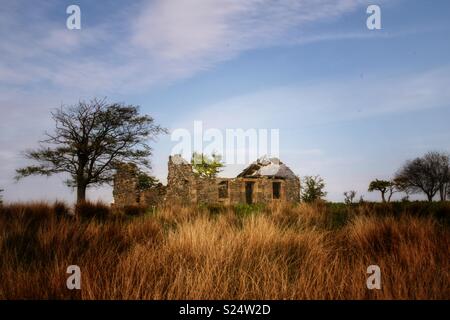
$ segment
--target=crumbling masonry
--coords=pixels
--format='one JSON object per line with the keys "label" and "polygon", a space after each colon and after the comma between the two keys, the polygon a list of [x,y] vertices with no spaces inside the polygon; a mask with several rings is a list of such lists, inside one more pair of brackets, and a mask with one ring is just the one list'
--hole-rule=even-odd
{"label": "crumbling masonry", "polygon": [[234,204],[245,203],[249,204],[258,203],[287,202],[298,202],[300,195],[300,179],[286,165],[276,158],[260,158],[245,169],[235,178],[207,178],[201,177],[194,173],[191,164],[178,155],[169,157],[167,186],[159,185],[145,190],[139,189],[137,167],[131,164],[124,164],[118,167],[114,182],[113,194],[115,206],[141,205],[146,206],[153,206],[165,203],[186,205],[193,204]]}

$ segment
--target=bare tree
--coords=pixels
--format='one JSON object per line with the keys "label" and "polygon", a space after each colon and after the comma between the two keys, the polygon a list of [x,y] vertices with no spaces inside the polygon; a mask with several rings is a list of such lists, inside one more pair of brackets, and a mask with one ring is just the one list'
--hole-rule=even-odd
{"label": "bare tree", "polygon": [[446,201],[447,197],[447,196],[450,192],[450,162],[449,155],[443,153],[439,155],[437,159],[439,164],[437,170],[438,170],[438,174],[440,178],[439,185],[439,190],[440,200],[442,201]]}
{"label": "bare tree", "polygon": [[129,162],[144,166],[151,167],[148,158],[151,154],[151,148],[148,143],[149,139],[153,139],[159,134],[167,131],[154,123],[154,119],[146,115],[139,115],[139,107],[117,103],[108,104],[105,99],[94,99],[89,102],[80,102],[76,105],[60,108],[51,113],[52,117],[55,122],[55,129],[52,134],[46,133],[47,138],[41,142],[38,149],[25,152],[27,158],[36,161],[38,164],[16,170],[18,179],[31,175],[44,175],[48,176],[58,173],[68,173],[70,177],[66,182],[68,186],[77,188],[77,202],[85,200],[87,187],[111,182],[116,165],[121,162]]}
{"label": "bare tree", "polygon": [[405,197],[402,198],[402,201],[408,201],[411,194],[414,193],[414,192],[408,182],[408,180],[403,177],[397,175],[394,179],[393,181],[394,181],[396,188],[399,192],[403,192],[406,194]]}
{"label": "bare tree", "polygon": [[441,201],[445,200],[449,185],[450,178],[449,157],[446,153],[433,152],[429,152],[422,157],[420,157],[406,162],[396,175],[395,181],[398,181],[402,189],[415,193],[422,192],[427,196],[428,201],[432,201],[434,196],[439,192]]}
{"label": "bare tree", "polygon": [[351,204],[356,196],[357,192],[355,190],[351,190],[343,193],[344,197],[344,202],[347,204]]}

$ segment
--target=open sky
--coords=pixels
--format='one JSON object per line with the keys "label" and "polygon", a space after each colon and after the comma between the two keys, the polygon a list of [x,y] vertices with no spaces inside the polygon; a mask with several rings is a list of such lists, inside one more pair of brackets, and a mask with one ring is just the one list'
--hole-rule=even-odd
{"label": "open sky", "polygon": [[[280,158],[299,176],[320,174],[326,181],[329,200],[342,201],[344,191],[354,189],[366,199],[379,199],[379,194],[367,193],[368,183],[375,178],[390,179],[403,162],[432,150],[450,152],[450,2],[445,0],[402,0],[382,1],[346,0],[238,0],[74,1],[16,1],[0,0],[0,183],[6,201],[53,199],[74,201],[74,192],[63,184],[64,176],[28,178],[14,183],[15,169],[28,163],[20,152],[34,146],[53,125],[49,116],[50,109],[95,97],[108,97],[108,100],[140,105],[141,111],[154,117],[157,122],[173,131],[178,128],[192,130],[194,120],[202,120],[205,128],[280,129]],[[167,159],[175,143],[167,135],[154,142],[153,174],[165,182],[167,174]],[[381,7],[382,30],[368,30],[366,8],[371,3]],[[68,30],[66,8],[75,3],[81,8],[81,30]],[[91,198],[112,201],[111,189],[107,187],[89,191]],[[223,172],[224,176],[234,176],[244,166],[231,166]]]}

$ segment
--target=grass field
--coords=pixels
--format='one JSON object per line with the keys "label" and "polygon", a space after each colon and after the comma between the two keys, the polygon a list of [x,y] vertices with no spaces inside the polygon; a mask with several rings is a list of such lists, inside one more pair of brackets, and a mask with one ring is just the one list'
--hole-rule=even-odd
{"label": "grass field", "polygon": [[[320,203],[308,205],[265,207],[240,206],[227,208],[215,207],[175,207],[154,209],[144,213],[128,209],[125,213],[113,213],[105,204],[86,205],[79,208],[77,217],[67,215],[69,208],[64,204],[29,203],[25,204],[7,204],[0,208],[0,299],[290,299],[450,299],[449,253],[450,241],[450,203],[425,203],[361,204],[349,205]],[[381,267],[381,290],[368,290],[366,286],[367,266],[374,264]],[[81,269],[81,290],[68,290],[66,285],[68,265],[78,265]]]}

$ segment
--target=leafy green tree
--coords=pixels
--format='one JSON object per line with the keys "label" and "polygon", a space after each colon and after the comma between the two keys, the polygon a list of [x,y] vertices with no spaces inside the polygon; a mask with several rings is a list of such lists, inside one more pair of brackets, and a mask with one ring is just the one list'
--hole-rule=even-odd
{"label": "leafy green tree", "polygon": [[48,176],[59,173],[65,173],[69,175],[66,185],[77,188],[77,203],[85,200],[87,187],[112,182],[116,165],[121,162],[127,162],[150,167],[148,158],[152,153],[148,142],[167,130],[155,124],[153,117],[146,115],[140,115],[138,106],[115,103],[107,103],[105,99],[94,99],[89,102],[81,102],[72,106],[62,107],[51,113],[53,119],[55,123],[55,129],[53,133],[46,133],[46,139],[41,141],[38,149],[26,152],[26,157],[38,164],[17,169],[17,180],[32,175],[44,175]]}
{"label": "leafy green tree", "polygon": [[142,191],[150,189],[158,186],[161,185],[160,181],[155,177],[147,174],[147,173],[140,171],[139,170],[137,177],[138,181],[137,182],[138,189]]}
{"label": "leafy green tree", "polygon": [[382,202],[386,202],[386,194],[388,195],[387,202],[390,202],[392,195],[397,191],[396,189],[396,185],[393,181],[383,180],[381,180],[377,179],[370,182],[368,190],[370,192],[377,191],[381,192]]}
{"label": "leafy green tree", "polygon": [[302,179],[301,188],[301,200],[308,203],[316,201],[321,199],[325,197],[327,193],[324,191],[325,183],[323,179],[318,175],[314,176],[306,176]]}
{"label": "leafy green tree", "polygon": [[215,178],[224,166],[221,156],[213,153],[210,157],[202,153],[194,152],[192,156],[191,162],[194,173],[201,177],[208,178]]}

